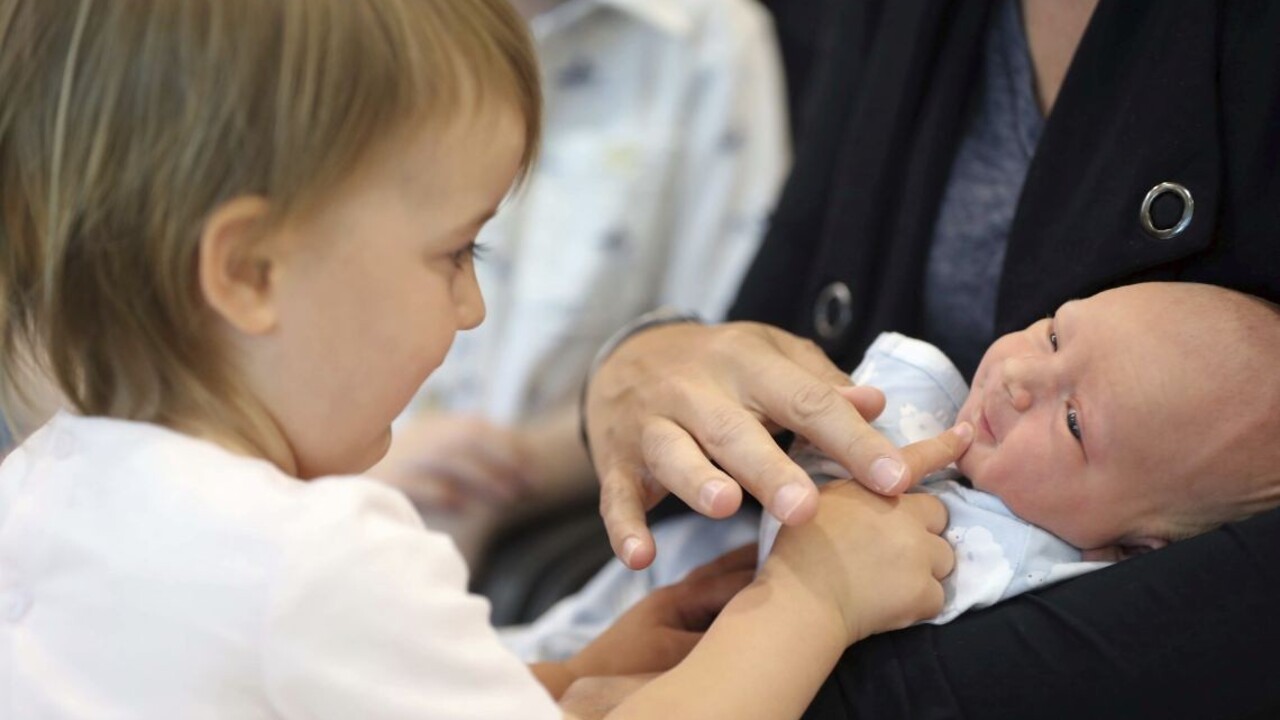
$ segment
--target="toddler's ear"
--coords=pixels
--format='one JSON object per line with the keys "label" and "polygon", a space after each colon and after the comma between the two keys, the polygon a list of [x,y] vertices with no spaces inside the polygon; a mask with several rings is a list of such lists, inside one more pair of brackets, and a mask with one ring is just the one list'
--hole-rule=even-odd
{"label": "toddler's ear", "polygon": [[274,329],[277,319],[274,295],[274,279],[275,261],[272,254],[274,244],[265,229],[270,208],[266,199],[256,196],[242,196],[223,203],[207,217],[200,234],[198,279],[201,291],[206,303],[231,326],[248,335],[263,335]]}

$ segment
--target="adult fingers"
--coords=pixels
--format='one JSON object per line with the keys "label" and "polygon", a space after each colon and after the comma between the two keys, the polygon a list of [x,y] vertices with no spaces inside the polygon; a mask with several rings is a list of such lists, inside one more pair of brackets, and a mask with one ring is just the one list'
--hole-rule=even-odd
{"label": "adult fingers", "polygon": [[[734,481],[760,500],[772,515],[787,524],[799,524],[811,519],[816,509],[817,495],[812,479],[789,458],[756,416],[735,402],[722,400],[717,394],[691,396],[674,414],[675,420],[694,435],[701,451],[710,456]],[[713,485],[708,489],[700,489],[696,495],[688,485],[703,479],[655,473],[660,482],[680,493],[710,499],[717,493],[740,492],[732,487]],[[652,468],[655,458],[646,452],[646,461]]]}
{"label": "adult fingers", "polygon": [[795,336],[773,326],[762,326],[767,338],[786,356],[815,377],[834,386],[851,386],[852,382],[848,374],[835,365],[822,349],[813,341]]}
{"label": "adult fingers", "polygon": [[799,420],[789,420],[774,416],[775,420],[808,439],[848,470],[852,476],[865,486],[882,494],[893,495],[903,491],[918,479],[892,442],[866,425],[884,410],[883,394],[871,388],[852,386],[849,376],[837,367],[815,343],[770,327],[770,336],[787,355],[819,381],[825,381],[832,386],[832,390],[854,405],[857,419],[833,405],[828,393],[815,386],[797,390],[793,398],[782,400],[794,409],[793,416]]}
{"label": "adult fingers", "polygon": [[867,421],[872,421],[882,413],[886,406],[886,399],[884,393],[877,388],[870,386],[846,386],[835,388],[838,393],[853,405],[860,415]]}
{"label": "adult fingers", "polygon": [[973,438],[973,429],[971,424],[963,422],[933,438],[917,442],[902,448],[902,454],[912,476],[917,479],[947,466],[961,457],[968,448]]}
{"label": "adult fingers", "polygon": [[[804,437],[849,471],[851,475],[864,485],[882,494],[896,494],[910,485],[911,476],[899,450],[893,443],[873,428],[852,404],[829,383],[815,377],[793,363],[780,363],[770,370],[770,382],[753,389],[752,401],[759,404],[759,411]],[[864,392],[854,396],[868,398]]]}
{"label": "adult fingers", "polygon": [[641,448],[646,466],[658,482],[702,514],[715,518],[724,518],[736,512],[741,502],[741,491],[736,482],[711,462],[698,444],[685,429],[667,418],[653,418],[643,425],[641,433]]}
{"label": "adult fingers", "polygon": [[644,501],[638,470],[612,465],[601,478],[600,511],[614,554],[632,570],[643,570],[652,563],[656,550],[653,538],[647,526]]}

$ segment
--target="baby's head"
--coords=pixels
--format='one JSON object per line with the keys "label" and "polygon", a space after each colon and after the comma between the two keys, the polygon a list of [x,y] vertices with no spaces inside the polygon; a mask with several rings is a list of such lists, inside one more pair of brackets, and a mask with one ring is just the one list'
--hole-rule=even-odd
{"label": "baby's head", "polygon": [[1119,288],[1063,305],[1053,317],[1001,338],[988,349],[975,375],[972,391],[958,417],[975,425],[975,440],[958,465],[978,488],[999,495],[1016,514],[1087,550],[1110,546],[1157,547],[1280,504],[1280,374],[1274,360],[1280,353],[1280,313],[1267,303],[1218,287],[1185,283],[1150,283]]}
{"label": "baby's head", "polygon": [[299,477],[362,470],[380,457],[389,439],[389,424],[447,351],[455,332],[478,324],[485,313],[470,261],[474,237],[535,153],[541,115],[536,64],[524,25],[502,0],[0,0],[0,336],[6,377],[15,377],[14,347],[35,347],[48,373],[80,413],[166,424],[269,459]]}

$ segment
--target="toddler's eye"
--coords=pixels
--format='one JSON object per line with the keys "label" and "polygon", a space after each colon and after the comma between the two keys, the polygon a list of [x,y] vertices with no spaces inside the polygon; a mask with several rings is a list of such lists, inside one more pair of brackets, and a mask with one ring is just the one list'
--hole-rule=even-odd
{"label": "toddler's eye", "polygon": [[451,257],[454,264],[460,268],[469,260],[478,260],[482,258],[488,247],[478,242],[471,242],[462,248],[454,252]]}
{"label": "toddler's eye", "polygon": [[1051,326],[1048,334],[1048,338],[1053,350],[1056,352],[1058,349],[1058,341],[1056,333]]}
{"label": "toddler's eye", "polygon": [[1070,432],[1078,441],[1082,439],[1078,416],[1078,411],[1072,408],[1068,408],[1066,416],[1068,428]]}

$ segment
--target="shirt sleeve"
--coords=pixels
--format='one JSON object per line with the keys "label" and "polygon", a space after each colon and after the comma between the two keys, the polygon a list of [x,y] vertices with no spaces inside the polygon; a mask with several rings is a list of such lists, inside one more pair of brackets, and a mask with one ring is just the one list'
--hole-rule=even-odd
{"label": "shirt sleeve", "polygon": [[1064,718],[1275,718],[1280,707],[1274,676],[1274,652],[1280,644],[1280,626],[1271,620],[1280,591],[1280,510],[1260,516],[978,612],[967,614],[944,626],[924,625],[876,636],[849,649],[816,697],[805,718]]}
{"label": "shirt sleeve", "polygon": [[364,480],[321,480],[308,491],[307,508],[290,529],[290,549],[274,587],[263,630],[265,684],[271,701],[283,717],[313,720],[362,718],[395,719],[561,718],[563,714],[524,664],[502,647],[489,621],[489,603],[467,593],[465,563],[445,536],[426,531],[407,501],[396,492]]}

